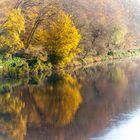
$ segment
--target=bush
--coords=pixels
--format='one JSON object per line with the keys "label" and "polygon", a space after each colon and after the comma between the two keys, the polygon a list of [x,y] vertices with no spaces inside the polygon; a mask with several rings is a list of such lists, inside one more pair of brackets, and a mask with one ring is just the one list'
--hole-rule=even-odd
{"label": "bush", "polygon": [[1,69],[1,74],[12,76],[16,76],[25,74],[29,71],[29,67],[27,62],[24,60],[20,58],[12,58],[14,59],[10,59],[6,61],[2,61],[1,59],[0,63]]}
{"label": "bush", "polygon": [[112,56],[113,56],[113,51],[109,51],[107,54],[107,55]]}

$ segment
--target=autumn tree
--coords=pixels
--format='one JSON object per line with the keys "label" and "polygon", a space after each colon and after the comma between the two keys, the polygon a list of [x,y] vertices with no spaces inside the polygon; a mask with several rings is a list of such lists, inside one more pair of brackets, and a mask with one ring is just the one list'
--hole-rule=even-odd
{"label": "autumn tree", "polygon": [[[77,46],[78,46],[80,40],[80,36],[77,29],[76,28],[69,15],[67,15],[64,11],[60,10],[52,10],[51,13],[47,14],[49,15],[45,22],[45,26],[43,28],[39,28],[36,32],[35,34],[35,38],[34,42],[38,42],[39,45],[41,43],[44,47],[45,45],[45,49],[48,55],[48,58],[51,63],[55,65],[64,65],[68,62],[70,62],[73,57],[74,59],[74,57],[79,50]],[[56,9],[55,7],[54,9]]]}
{"label": "autumn tree", "polygon": [[124,40],[125,36],[127,32],[127,27],[126,27],[122,25],[118,25],[116,26],[115,26],[114,30],[113,30],[111,38],[111,42],[116,45],[117,45],[121,44]]}
{"label": "autumn tree", "polygon": [[[40,27],[44,26],[44,20],[47,20],[48,15],[49,17],[50,9],[51,9],[47,1],[48,0],[41,0],[43,1],[37,0],[18,0],[16,6],[14,7],[18,7],[17,6],[21,8],[25,18],[25,32],[22,37],[25,46],[24,50],[21,51],[20,54],[22,53],[26,53],[27,54],[31,57],[36,57],[44,61],[47,60],[46,54],[43,48],[42,42],[38,43],[35,42],[34,37],[36,30],[42,28]],[[38,37],[40,35],[39,33]]]}
{"label": "autumn tree", "polygon": [[21,33],[24,32],[25,26],[24,27],[25,20],[24,22],[24,17],[21,13],[21,10],[19,9],[13,9],[9,14],[7,17],[7,19],[5,23],[1,25],[0,26],[0,48],[6,49],[6,53],[5,55],[6,59],[8,56],[8,58],[12,56],[14,54],[19,50],[23,48],[24,46],[24,45],[20,37]]}

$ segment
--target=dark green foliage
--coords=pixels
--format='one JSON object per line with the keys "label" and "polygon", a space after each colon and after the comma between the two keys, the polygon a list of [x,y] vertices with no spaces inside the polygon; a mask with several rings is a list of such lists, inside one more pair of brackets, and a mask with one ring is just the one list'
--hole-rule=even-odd
{"label": "dark green foliage", "polygon": [[62,59],[61,57],[54,54],[52,55],[48,55],[49,61],[54,65],[58,64],[59,60],[63,60]]}
{"label": "dark green foliage", "polygon": [[111,56],[113,56],[113,51],[109,51],[107,54]]}

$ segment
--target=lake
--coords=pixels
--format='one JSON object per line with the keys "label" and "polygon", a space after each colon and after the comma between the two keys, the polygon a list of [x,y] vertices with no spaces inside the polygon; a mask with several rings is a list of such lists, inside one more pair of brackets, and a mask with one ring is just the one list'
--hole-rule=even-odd
{"label": "lake", "polygon": [[48,76],[43,75],[21,78],[23,79],[11,78],[1,78],[0,83],[0,140],[140,140],[140,134],[139,132],[140,128],[140,58],[135,58],[121,61],[106,63],[91,67],[78,70],[71,73],[65,72],[53,73]]}

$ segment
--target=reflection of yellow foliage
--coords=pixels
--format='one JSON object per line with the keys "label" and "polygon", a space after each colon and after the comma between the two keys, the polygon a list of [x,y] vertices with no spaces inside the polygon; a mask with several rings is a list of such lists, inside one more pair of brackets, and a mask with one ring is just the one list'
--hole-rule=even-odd
{"label": "reflection of yellow foliage", "polygon": [[126,89],[128,85],[128,80],[126,75],[125,74],[124,70],[119,67],[114,67],[111,69],[108,70],[110,71],[104,72],[102,73],[99,78],[96,82],[96,87],[95,89],[97,93],[102,94],[108,94],[110,96],[109,94],[111,94],[111,97],[113,93],[113,97],[116,97],[118,99],[122,97],[122,95],[126,92],[124,92]]}
{"label": "reflection of yellow foliage", "polygon": [[[37,105],[43,114],[44,114],[46,123],[47,123],[56,127],[64,126],[70,123],[72,120],[82,100],[79,90],[80,88],[72,77],[68,75],[63,75],[57,77],[59,78],[57,79],[61,79],[54,82],[51,81],[44,91],[44,88],[42,91],[38,90],[39,91],[35,90],[35,92],[33,95],[35,99]],[[52,76],[51,78],[53,78]]]}
{"label": "reflection of yellow foliage", "polygon": [[39,127],[41,123],[41,119],[38,113],[35,109],[32,109],[32,110],[28,117],[29,117],[30,121],[30,123],[35,125],[35,126]]}
{"label": "reflection of yellow foliage", "polygon": [[112,70],[110,74],[112,81],[118,85],[121,86],[127,85],[128,81],[128,80],[123,70],[119,68],[116,68]]}
{"label": "reflection of yellow foliage", "polygon": [[3,113],[7,112],[10,113],[14,112],[18,113],[22,110],[21,109],[23,106],[21,101],[19,101],[19,99],[15,97],[12,97],[10,93],[7,93],[7,94],[1,97],[0,100],[0,111],[5,112]]}
{"label": "reflection of yellow foliage", "polygon": [[4,95],[1,95],[0,98],[0,126],[3,128],[2,133],[6,133],[9,136],[13,138],[11,139],[18,140],[23,140],[24,137],[26,133],[26,118],[21,115],[21,112],[24,106],[23,102],[19,100],[19,98],[13,96],[9,93],[8,93]]}

